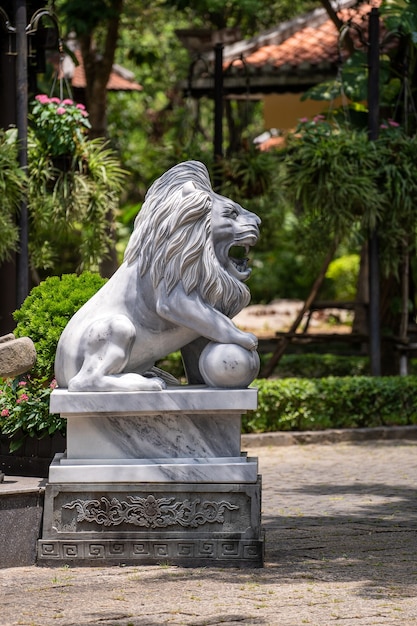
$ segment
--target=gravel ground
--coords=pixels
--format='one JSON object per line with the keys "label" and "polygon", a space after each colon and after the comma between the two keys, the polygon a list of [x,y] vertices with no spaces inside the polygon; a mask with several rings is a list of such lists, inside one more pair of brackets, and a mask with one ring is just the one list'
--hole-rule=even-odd
{"label": "gravel ground", "polygon": [[266,534],[266,560],[264,569],[187,569],[169,566],[94,568],[49,568],[27,567],[0,570],[0,626],[100,626],[221,625],[324,626],[339,624],[346,626],[417,626],[417,441],[396,440],[351,443],[315,444],[250,448],[250,456],[258,456],[263,480],[263,523]]}

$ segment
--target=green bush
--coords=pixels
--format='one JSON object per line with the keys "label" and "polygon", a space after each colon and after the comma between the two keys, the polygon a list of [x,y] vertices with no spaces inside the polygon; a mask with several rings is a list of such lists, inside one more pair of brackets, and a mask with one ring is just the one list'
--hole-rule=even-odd
{"label": "green bush", "polygon": [[13,314],[18,323],[15,332],[16,337],[28,336],[33,340],[37,354],[36,364],[30,373],[13,379],[0,379],[0,431],[12,439],[10,446],[12,451],[20,447],[27,436],[40,438],[56,431],[65,432],[65,420],[58,415],[49,413],[49,405],[50,393],[55,386],[54,375],[54,363],[57,344],[62,331],[71,317],[106,281],[97,274],[85,272],[79,276],[72,274],[49,278],[33,289],[18,311]]}
{"label": "green bush", "polygon": [[18,337],[28,336],[34,342],[37,354],[37,358],[35,366],[31,373],[36,377],[46,377],[52,380],[56,348],[59,338],[68,321],[83,304],[92,297],[106,281],[98,274],[84,271],[81,275],[71,274],[63,275],[62,277],[54,276],[48,278],[32,290],[21,306],[14,314],[14,318],[17,324],[14,334]]}
{"label": "green bush", "polygon": [[319,430],[329,428],[346,428],[417,424],[417,377],[412,376],[402,377],[374,377],[358,376],[356,377],[330,377],[318,379],[279,379],[271,380],[259,379],[252,384],[259,389],[258,410],[248,413],[243,419],[243,433],[300,430]]}

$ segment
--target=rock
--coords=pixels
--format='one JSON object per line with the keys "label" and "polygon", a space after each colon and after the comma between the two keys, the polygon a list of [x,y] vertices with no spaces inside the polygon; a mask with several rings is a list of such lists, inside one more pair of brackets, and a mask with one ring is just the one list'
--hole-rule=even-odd
{"label": "rock", "polygon": [[15,377],[28,371],[32,368],[36,360],[36,350],[33,341],[28,337],[16,338],[11,333],[0,337],[0,377],[6,378]]}

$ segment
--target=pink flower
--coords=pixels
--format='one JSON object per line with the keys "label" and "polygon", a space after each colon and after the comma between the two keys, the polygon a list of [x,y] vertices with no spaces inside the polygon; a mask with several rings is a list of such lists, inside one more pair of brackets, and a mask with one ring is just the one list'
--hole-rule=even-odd
{"label": "pink flower", "polygon": [[20,387],[21,385],[22,387],[27,385],[27,382],[25,381],[21,381],[18,383]]}
{"label": "pink flower", "polygon": [[388,129],[388,126],[385,124],[381,124],[380,127],[382,129]]}
{"label": "pink flower", "polygon": [[317,122],[325,119],[326,118],[322,115],[316,115],[313,119],[314,122]]}
{"label": "pink flower", "polygon": [[39,94],[34,98],[42,104],[45,104],[50,102],[50,101],[49,97],[45,94]]}
{"label": "pink flower", "polygon": [[59,115],[62,115],[66,113],[66,109],[63,107],[59,107],[56,109],[56,113]]}
{"label": "pink flower", "polygon": [[9,410],[7,409],[3,409],[1,412],[1,416],[4,417],[10,416],[9,415]]}
{"label": "pink flower", "polygon": [[76,106],[76,108],[81,110],[84,111],[86,107],[83,104],[79,103]]}
{"label": "pink flower", "polygon": [[73,100],[69,99],[65,99],[62,101],[62,105],[72,105],[74,104]]}
{"label": "pink flower", "polygon": [[390,120],[389,118],[388,123],[391,127],[399,127],[400,125],[400,124],[391,119]]}
{"label": "pink flower", "polygon": [[57,387],[57,383],[56,379],[53,379],[50,384],[49,386],[51,389],[55,389]]}
{"label": "pink flower", "polygon": [[54,97],[50,99],[50,102],[54,103],[59,104],[61,103],[60,99],[56,97]]}
{"label": "pink flower", "polygon": [[24,393],[15,401],[19,404],[24,401],[28,400],[29,398],[30,397],[26,394]]}
{"label": "pink flower", "polygon": [[310,120],[306,117],[302,117],[304,118],[300,118],[299,121],[301,123],[306,123]]}
{"label": "pink flower", "polygon": [[83,110],[81,110],[81,112],[82,116],[87,117],[88,117],[88,115],[87,111]]}

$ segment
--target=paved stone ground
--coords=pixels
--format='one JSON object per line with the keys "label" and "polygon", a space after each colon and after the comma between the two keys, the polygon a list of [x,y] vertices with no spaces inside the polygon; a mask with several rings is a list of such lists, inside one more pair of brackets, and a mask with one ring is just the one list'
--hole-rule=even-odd
{"label": "paved stone ground", "polygon": [[250,455],[259,457],[263,483],[263,521],[266,534],[266,561],[264,569],[186,569],[169,566],[57,569],[28,567],[0,570],[0,626],[114,626],[207,625],[330,626],[337,623],[346,626],[417,626],[417,441],[395,440],[250,448]]}

